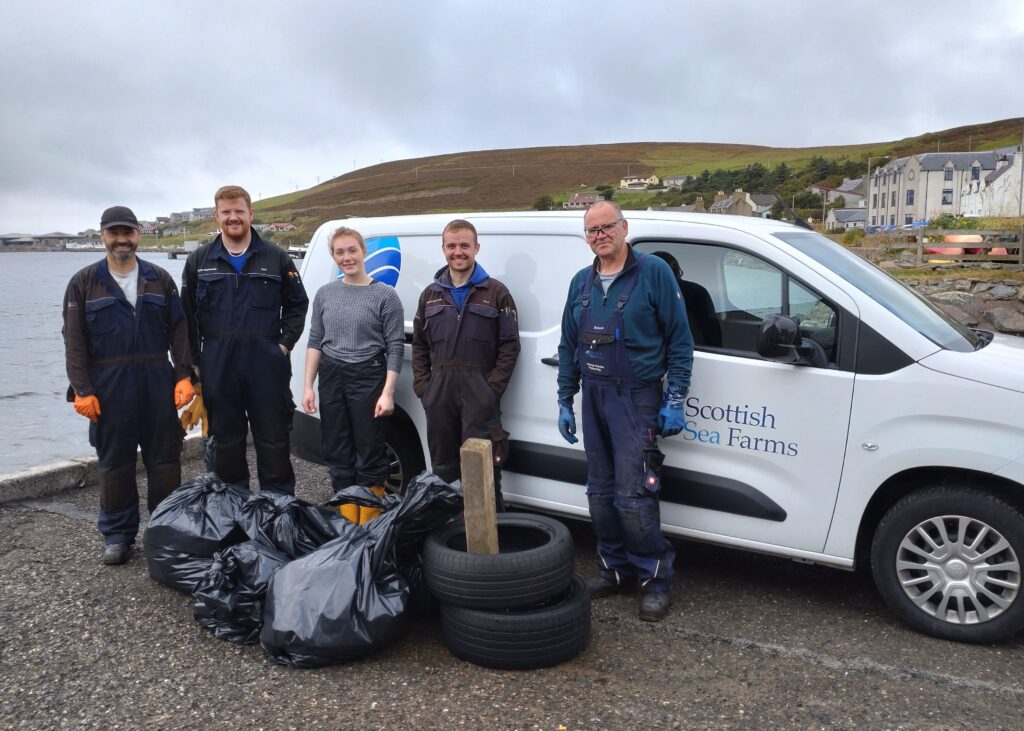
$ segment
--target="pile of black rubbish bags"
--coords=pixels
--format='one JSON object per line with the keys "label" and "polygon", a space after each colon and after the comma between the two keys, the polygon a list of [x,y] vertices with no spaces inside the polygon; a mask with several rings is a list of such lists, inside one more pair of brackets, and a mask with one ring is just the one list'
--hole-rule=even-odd
{"label": "pile of black rubbish bags", "polygon": [[[425,537],[463,510],[461,491],[426,472],[410,482],[402,496],[378,496],[366,488],[353,487],[340,491],[324,505],[314,505],[295,497],[271,492],[250,493],[208,476],[189,481],[167,497],[152,515],[143,541],[151,578],[195,597],[194,617],[219,638],[239,644],[261,644],[272,662],[298,667],[315,667],[348,662],[391,644],[405,634],[418,607],[427,605],[420,554]],[[378,518],[359,526],[340,516],[337,506],[345,502],[384,510]]]}

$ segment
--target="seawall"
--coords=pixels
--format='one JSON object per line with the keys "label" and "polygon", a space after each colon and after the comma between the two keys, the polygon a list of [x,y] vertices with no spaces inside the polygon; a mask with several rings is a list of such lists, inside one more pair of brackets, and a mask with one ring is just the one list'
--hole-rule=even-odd
{"label": "seawall", "polygon": [[[81,488],[98,483],[97,459],[93,457],[82,457],[72,459],[60,460],[12,473],[0,474],[0,503],[46,496],[74,488]],[[182,461],[202,459],[202,443],[198,435],[191,435],[185,438]],[[140,471],[144,471],[141,458],[136,461]]]}

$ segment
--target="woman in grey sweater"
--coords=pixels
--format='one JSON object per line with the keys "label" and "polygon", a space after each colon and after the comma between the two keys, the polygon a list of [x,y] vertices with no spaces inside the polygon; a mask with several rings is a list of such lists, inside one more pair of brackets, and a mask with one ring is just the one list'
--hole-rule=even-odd
{"label": "woman in grey sweater", "polygon": [[318,407],[313,383],[318,375],[323,454],[335,491],[354,485],[382,488],[388,475],[389,465],[386,454],[383,418],[391,414],[394,408],[393,396],[404,353],[404,315],[401,302],[393,287],[370,278],[365,268],[366,246],[362,236],[355,230],[343,227],[335,231],[330,242],[330,252],[339,269],[339,278],[320,288],[314,298],[305,367],[303,410],[314,414]]}

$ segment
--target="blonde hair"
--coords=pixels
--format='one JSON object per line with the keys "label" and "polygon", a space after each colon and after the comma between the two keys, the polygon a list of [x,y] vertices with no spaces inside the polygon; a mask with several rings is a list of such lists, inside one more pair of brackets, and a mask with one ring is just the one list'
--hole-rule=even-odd
{"label": "blonde hair", "polygon": [[333,257],[333,245],[336,240],[343,237],[350,237],[356,240],[365,255],[367,250],[363,236],[357,231],[351,228],[342,226],[335,230],[330,239],[329,254]]}

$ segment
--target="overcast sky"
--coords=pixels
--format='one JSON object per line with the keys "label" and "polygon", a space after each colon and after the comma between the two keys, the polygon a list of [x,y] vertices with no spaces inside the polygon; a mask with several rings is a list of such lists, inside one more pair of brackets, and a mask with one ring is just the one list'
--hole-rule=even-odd
{"label": "overcast sky", "polygon": [[0,233],[76,232],[96,225],[103,207],[129,204],[142,219],[211,204],[213,191],[223,183],[241,183],[256,199],[289,192],[369,164],[433,154],[496,148],[645,141],[718,142],[803,146],[887,141],[957,126],[1024,115],[1024,1],[864,0],[848,3],[746,0],[585,3],[566,0],[311,2],[0,0]]}

